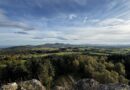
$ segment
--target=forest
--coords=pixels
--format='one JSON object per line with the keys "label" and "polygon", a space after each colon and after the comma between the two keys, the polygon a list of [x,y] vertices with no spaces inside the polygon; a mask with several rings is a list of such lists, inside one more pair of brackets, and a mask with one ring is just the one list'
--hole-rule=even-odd
{"label": "forest", "polygon": [[0,85],[11,82],[16,82],[25,80],[36,79],[40,80],[45,87],[50,88],[56,85],[62,85],[62,82],[68,82],[68,76],[72,76],[75,80],[79,80],[85,78],[91,78],[96,80],[101,83],[105,84],[110,83],[118,83],[129,84],[130,78],[130,68],[129,70],[130,62],[130,49],[128,48],[119,48],[91,47],[65,47],[61,48],[53,47],[34,47],[30,48],[26,47],[12,47],[14,48],[9,48],[1,49],[0,52]]}

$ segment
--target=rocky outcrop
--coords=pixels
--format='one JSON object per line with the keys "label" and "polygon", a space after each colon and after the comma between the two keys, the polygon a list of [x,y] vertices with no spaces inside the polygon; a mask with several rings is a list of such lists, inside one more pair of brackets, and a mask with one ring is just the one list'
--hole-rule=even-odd
{"label": "rocky outcrop", "polygon": [[61,86],[63,85],[59,86],[55,86],[55,88],[51,90],[130,90],[130,86],[123,84],[101,84],[93,79],[84,79],[80,80],[74,83],[74,84],[71,89],[69,85],[68,87],[65,85]]}
{"label": "rocky outcrop", "polygon": [[20,90],[47,90],[45,88],[41,83],[41,82],[35,79],[31,80],[18,83],[19,89]]}
{"label": "rocky outcrop", "polygon": [[[59,86],[56,86],[52,89],[50,90],[130,90],[130,86],[123,84],[101,84],[93,79],[84,79],[80,80],[74,83],[70,89],[70,86],[66,87],[68,86],[61,86],[63,85]],[[10,83],[6,85],[3,85],[0,89],[1,90],[46,90],[46,89],[41,83],[41,82],[35,79],[32,80],[26,81],[25,81],[17,83],[13,82],[15,83]]]}
{"label": "rocky outcrop", "polygon": [[25,81],[17,83],[13,82],[15,83],[10,83],[6,85],[3,85],[0,89],[1,90],[46,90],[46,89],[41,83],[41,82],[35,79],[32,79],[34,80]]}
{"label": "rocky outcrop", "polygon": [[15,83],[10,83],[6,85],[3,85],[0,89],[1,90],[17,90],[18,88],[18,87],[17,83],[13,82]]}
{"label": "rocky outcrop", "polygon": [[92,79],[82,79],[84,80],[79,80],[74,86],[74,90],[87,90],[85,89],[90,90],[97,90],[98,87],[99,89],[99,83],[96,81]]}
{"label": "rocky outcrop", "polygon": [[101,84],[98,82],[92,79],[82,79],[84,80],[79,80],[74,86],[73,90],[130,90],[130,86],[122,84]]}

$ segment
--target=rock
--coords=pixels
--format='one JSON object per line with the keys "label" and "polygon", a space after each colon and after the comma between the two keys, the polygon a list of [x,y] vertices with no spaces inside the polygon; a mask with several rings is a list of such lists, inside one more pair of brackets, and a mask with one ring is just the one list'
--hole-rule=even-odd
{"label": "rock", "polygon": [[60,86],[56,86],[52,89],[55,90],[66,90],[65,87]]}
{"label": "rock", "polygon": [[79,80],[74,86],[74,90],[99,90],[96,88],[99,88],[99,83],[96,81],[92,79],[82,79],[84,80]]}
{"label": "rock", "polygon": [[8,83],[7,85],[3,85],[0,90],[17,90],[18,88],[18,87],[17,83],[13,82],[15,83]]}
{"label": "rock", "polygon": [[130,90],[130,87],[128,85],[120,84],[110,84],[106,85],[100,84],[100,86],[98,90]]}
{"label": "rock", "polygon": [[46,90],[46,89],[41,83],[41,82],[35,79],[31,80],[30,80],[17,83],[16,82],[12,83],[10,83],[6,85],[1,86],[0,90]]}
{"label": "rock", "polygon": [[[61,86],[62,85],[57,85],[52,89],[50,90],[130,90],[130,86],[129,85],[121,84],[101,84],[93,79],[84,79],[80,80],[74,83],[74,85],[68,86],[68,87],[66,86],[70,84],[69,83],[65,83],[63,84],[67,84],[67,85]],[[46,89],[41,83],[41,82],[35,79],[31,80],[30,80],[17,83],[13,82],[15,83],[10,83],[6,85],[1,86],[0,90],[46,90]]]}
{"label": "rock", "polygon": [[101,84],[98,82],[92,79],[82,79],[84,80],[80,80],[77,82],[76,83],[74,86],[73,90],[130,90],[130,86],[122,84]]}
{"label": "rock", "polygon": [[47,90],[45,88],[41,83],[41,82],[35,79],[32,80],[21,82],[18,84],[20,89],[21,90]]}

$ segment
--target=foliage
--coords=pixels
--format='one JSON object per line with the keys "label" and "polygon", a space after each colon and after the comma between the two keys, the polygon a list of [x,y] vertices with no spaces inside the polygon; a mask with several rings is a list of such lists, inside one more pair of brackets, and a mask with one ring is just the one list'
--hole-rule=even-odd
{"label": "foliage", "polygon": [[[44,85],[48,87],[48,89],[55,83],[52,83],[57,81],[55,80],[59,80],[59,77],[68,75],[74,75],[78,77],[78,79],[87,78],[93,78],[102,83],[124,83],[128,84],[128,83],[130,79],[130,68],[129,70],[130,62],[130,55],[128,54],[110,54],[113,52],[117,52],[116,49],[102,49],[86,48],[88,49],[80,48],[61,48],[59,49],[32,49],[20,50],[16,50],[11,52],[11,50],[5,51],[1,51],[0,54],[0,77],[1,83],[17,81],[22,80],[32,79],[35,78],[40,80]],[[63,77],[62,78],[62,80],[65,81]]]}

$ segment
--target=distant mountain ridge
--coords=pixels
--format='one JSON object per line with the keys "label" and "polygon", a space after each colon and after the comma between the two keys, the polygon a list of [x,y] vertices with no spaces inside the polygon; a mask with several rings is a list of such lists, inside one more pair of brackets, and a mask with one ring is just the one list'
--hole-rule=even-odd
{"label": "distant mountain ridge", "polygon": [[62,48],[75,47],[82,47],[79,45],[74,45],[70,44],[56,43],[52,44],[48,43],[47,44],[39,45],[28,45],[20,46],[16,46],[5,48],[3,49],[26,49],[39,48]]}
{"label": "distant mountain ridge", "polygon": [[73,47],[71,48],[78,47],[90,47],[103,48],[130,48],[130,45],[110,45],[96,44],[77,44],[79,45],[75,44],[71,44],[57,43],[46,43],[48,44],[38,45],[28,45],[18,46],[14,46],[8,47],[10,46],[6,47],[7,46],[3,47],[0,47],[0,48],[9,49],[26,49],[39,48],[64,48]]}

